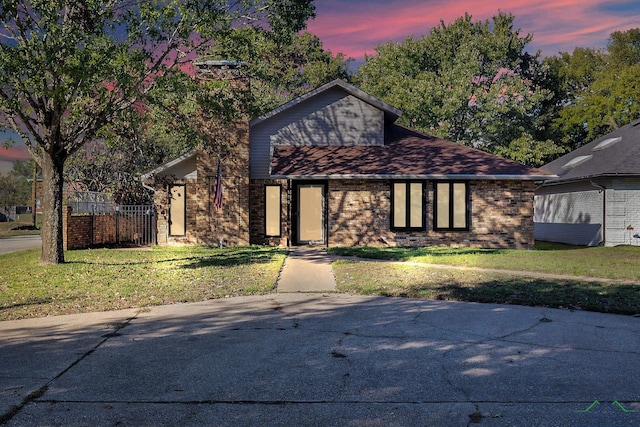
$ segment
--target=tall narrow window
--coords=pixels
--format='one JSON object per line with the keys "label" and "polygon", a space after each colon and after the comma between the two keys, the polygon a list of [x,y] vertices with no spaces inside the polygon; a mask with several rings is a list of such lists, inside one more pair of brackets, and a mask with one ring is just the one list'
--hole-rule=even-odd
{"label": "tall narrow window", "polygon": [[469,203],[468,184],[465,182],[437,182],[435,185],[435,195],[434,228],[437,230],[469,230]]}
{"label": "tall narrow window", "polygon": [[280,237],[281,233],[281,187],[278,185],[267,185],[265,188],[265,224],[266,236],[271,237]]}
{"label": "tall narrow window", "polygon": [[186,185],[171,185],[170,188],[169,224],[169,235],[174,236],[184,236],[186,233]]}
{"label": "tall narrow window", "polygon": [[423,182],[419,181],[413,182],[392,182],[392,204],[391,227],[394,230],[421,230],[425,228],[424,209]]}

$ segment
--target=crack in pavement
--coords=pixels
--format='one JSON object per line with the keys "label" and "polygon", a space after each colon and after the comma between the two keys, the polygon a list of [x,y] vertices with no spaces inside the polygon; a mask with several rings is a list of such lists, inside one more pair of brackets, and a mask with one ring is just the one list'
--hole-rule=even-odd
{"label": "crack in pavement", "polygon": [[81,355],[67,367],[50,379],[44,385],[27,395],[19,404],[15,405],[5,413],[0,415],[0,425],[3,425],[7,423],[13,418],[26,406],[31,403],[36,401],[41,402],[40,398],[45,394],[51,384],[63,376],[82,361],[88,357],[109,340],[114,337],[119,336],[119,331],[129,325],[132,321],[136,319],[139,313],[136,313],[135,315],[127,319],[123,322],[111,325],[114,329],[113,331],[102,336],[103,339],[97,344],[86,352]]}
{"label": "crack in pavement", "polygon": [[[467,335],[470,339],[435,338],[428,335],[414,335],[410,336],[403,334],[368,334],[364,332],[362,327],[357,328],[357,332],[348,332],[353,336],[363,338],[385,339],[406,341],[410,340],[423,339],[445,341],[452,343],[464,345],[463,349],[471,346],[485,344],[495,342],[502,342],[512,344],[518,344],[545,349],[564,350],[569,347],[562,345],[540,344],[510,338],[520,335],[542,326],[540,325],[548,322],[547,317],[543,317],[530,325],[524,328],[513,331],[503,335],[495,336],[488,336],[446,327],[425,322],[424,325],[431,327],[437,330]],[[570,349],[577,351],[590,351],[602,353],[617,354],[625,354],[640,355],[640,352],[631,350],[604,349],[600,347],[595,348],[583,346],[571,346]],[[291,330],[306,330],[320,333],[343,334],[343,331],[321,328],[305,328],[296,317],[290,317],[286,319],[292,322]],[[236,328],[232,328],[227,330],[236,331],[289,330],[289,328],[283,327],[259,327]],[[425,312],[414,315],[413,324],[420,323],[416,320],[421,317]]]}

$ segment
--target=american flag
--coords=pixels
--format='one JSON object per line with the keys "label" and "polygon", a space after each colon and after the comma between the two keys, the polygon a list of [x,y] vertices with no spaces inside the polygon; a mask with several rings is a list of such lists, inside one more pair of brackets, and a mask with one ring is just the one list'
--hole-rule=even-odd
{"label": "american flag", "polygon": [[213,202],[217,210],[221,209],[223,205],[223,187],[222,183],[221,164],[220,160],[218,160],[218,164],[217,168],[216,179],[215,187],[213,193]]}

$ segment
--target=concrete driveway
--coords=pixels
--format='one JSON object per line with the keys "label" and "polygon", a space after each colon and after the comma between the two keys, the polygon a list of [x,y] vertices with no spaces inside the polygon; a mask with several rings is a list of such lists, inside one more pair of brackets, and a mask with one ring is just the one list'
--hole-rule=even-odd
{"label": "concrete driveway", "polygon": [[28,249],[32,249],[41,247],[42,243],[41,236],[37,235],[27,235],[25,236],[13,237],[0,239],[0,254],[14,252]]}
{"label": "concrete driveway", "polygon": [[115,426],[199,425],[358,426],[535,426],[640,425],[640,318],[541,308],[327,294],[294,293],[215,300],[201,303],[155,307],[138,313],[134,310],[0,322],[0,412],[9,426]]}

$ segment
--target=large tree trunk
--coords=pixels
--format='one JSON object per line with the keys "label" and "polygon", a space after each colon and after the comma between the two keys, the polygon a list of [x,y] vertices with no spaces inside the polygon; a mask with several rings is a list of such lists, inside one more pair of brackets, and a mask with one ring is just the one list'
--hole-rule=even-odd
{"label": "large tree trunk", "polygon": [[63,234],[63,176],[64,158],[54,158],[46,153],[42,157],[41,165],[42,171],[42,206],[43,210],[41,235],[42,237],[42,243],[41,264],[57,264],[64,263]]}

